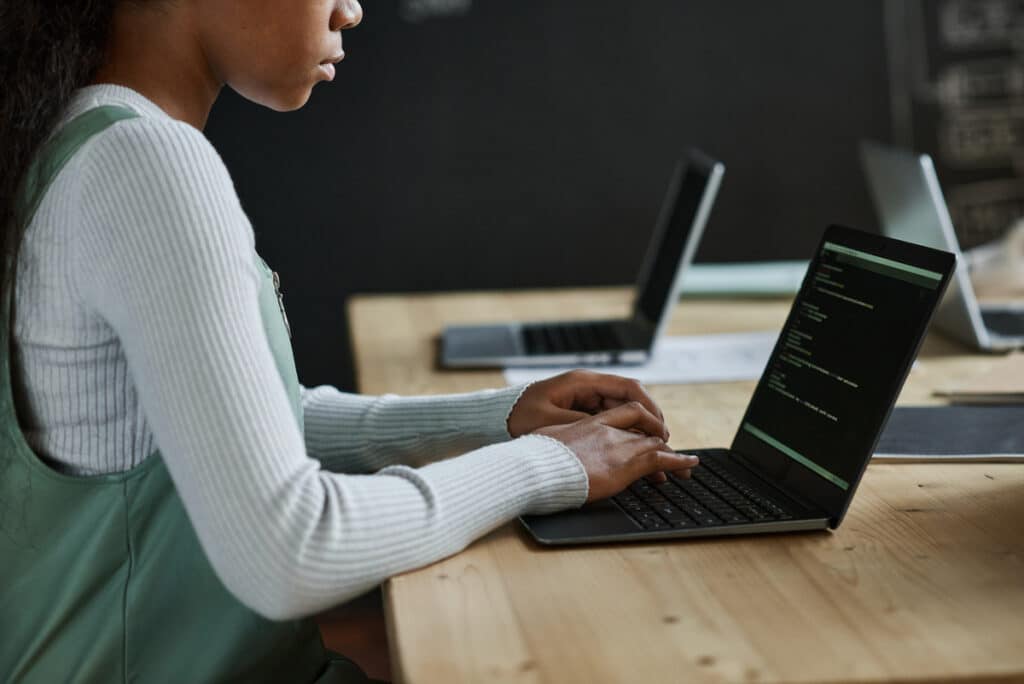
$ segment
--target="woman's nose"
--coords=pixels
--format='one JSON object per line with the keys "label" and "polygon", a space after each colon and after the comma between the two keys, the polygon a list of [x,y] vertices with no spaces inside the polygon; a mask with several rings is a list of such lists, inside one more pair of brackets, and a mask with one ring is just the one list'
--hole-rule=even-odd
{"label": "woman's nose", "polygon": [[332,31],[351,29],[357,26],[362,21],[363,13],[360,3],[356,0],[341,0],[338,4],[337,9],[332,14],[330,27]]}

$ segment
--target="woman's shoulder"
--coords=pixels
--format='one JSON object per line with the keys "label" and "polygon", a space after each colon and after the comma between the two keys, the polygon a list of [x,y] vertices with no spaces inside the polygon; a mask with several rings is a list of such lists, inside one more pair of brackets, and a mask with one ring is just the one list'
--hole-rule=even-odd
{"label": "woman's shoulder", "polygon": [[194,181],[213,181],[218,185],[227,185],[235,195],[229,174],[218,152],[200,131],[186,123],[169,118],[157,118],[139,116],[115,122],[89,139],[74,157],[84,180],[97,181],[118,176],[141,182],[177,180],[187,188],[197,185]]}
{"label": "woman's shoulder", "polygon": [[252,245],[252,231],[228,171],[218,152],[200,131],[185,123],[166,117],[140,116],[118,121],[92,137],[77,153],[67,169],[70,181],[78,186],[78,206],[83,216],[92,219],[90,223],[107,231],[121,225],[136,233],[147,230],[164,231],[170,220],[179,239],[219,234]]}
{"label": "woman's shoulder", "polygon": [[172,154],[178,150],[192,151],[220,160],[219,155],[202,133],[192,126],[169,115],[154,102],[133,89],[113,84],[97,84],[78,89],[72,96],[57,127],[58,131],[73,120],[98,108],[116,108],[129,113],[131,117],[114,122],[92,137],[83,147],[78,157],[89,157],[92,151],[107,151],[124,156],[147,151],[159,151]]}

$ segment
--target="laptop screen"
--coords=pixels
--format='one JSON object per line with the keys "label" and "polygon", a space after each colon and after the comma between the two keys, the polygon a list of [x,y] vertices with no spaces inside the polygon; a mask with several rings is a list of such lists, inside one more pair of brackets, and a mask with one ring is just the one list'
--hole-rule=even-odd
{"label": "laptop screen", "polygon": [[847,229],[833,227],[828,230],[809,269],[738,431],[732,449],[769,477],[808,502],[825,509],[835,521],[843,514],[911,365],[931,315],[947,283],[954,261],[952,254]]}
{"label": "laptop screen", "polygon": [[659,324],[674,294],[674,287],[681,268],[691,261],[696,251],[717,186],[721,169],[715,169],[716,163],[693,151],[678,167],[668,190],[639,281],[634,315],[655,327]]}

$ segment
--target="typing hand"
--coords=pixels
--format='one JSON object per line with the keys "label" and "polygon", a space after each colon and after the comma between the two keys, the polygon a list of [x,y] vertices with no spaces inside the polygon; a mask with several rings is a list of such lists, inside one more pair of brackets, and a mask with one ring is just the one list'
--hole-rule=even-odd
{"label": "typing hand", "polygon": [[522,395],[509,416],[507,425],[510,436],[517,437],[548,426],[572,423],[631,402],[636,402],[655,418],[654,422],[645,424],[645,433],[667,441],[669,437],[662,412],[640,384],[635,381],[617,376],[580,370],[574,370],[530,385]]}
{"label": "typing hand", "polygon": [[549,426],[536,432],[559,440],[574,452],[582,464],[587,474],[589,485],[588,502],[615,495],[639,478],[656,474],[664,478],[663,471],[676,471],[688,475],[690,470],[698,464],[696,456],[678,454],[671,450],[657,432],[664,429],[664,423],[638,402],[629,402],[593,416],[588,416],[570,424]]}

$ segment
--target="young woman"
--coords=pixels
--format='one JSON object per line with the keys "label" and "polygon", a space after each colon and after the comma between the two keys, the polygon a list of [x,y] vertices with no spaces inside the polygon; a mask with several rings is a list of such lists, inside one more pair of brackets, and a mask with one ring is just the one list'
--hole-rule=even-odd
{"label": "young woman", "polygon": [[532,386],[430,398],[367,397],[298,386],[273,273],[254,252],[253,234],[227,171],[200,131],[223,86],[277,111],[302,107],[316,82],[331,80],[343,55],[342,31],[358,25],[363,13],[356,0],[20,0],[0,5],[0,155],[0,285],[4,305],[0,394],[0,676],[2,681],[357,681],[364,676],[353,664],[325,652],[309,616],[365,591],[392,575],[445,557],[519,514],[556,511],[613,494],[640,476],[692,468],[697,460],[672,453],[662,415],[640,386],[622,378],[576,371]]}

